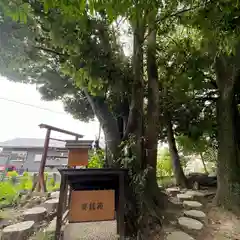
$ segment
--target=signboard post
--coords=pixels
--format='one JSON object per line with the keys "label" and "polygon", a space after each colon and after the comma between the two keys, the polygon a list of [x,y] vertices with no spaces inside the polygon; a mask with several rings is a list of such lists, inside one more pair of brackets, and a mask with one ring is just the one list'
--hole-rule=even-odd
{"label": "signboard post", "polygon": [[55,240],[59,240],[61,233],[62,218],[64,206],[64,193],[69,185],[71,189],[71,196],[69,206],[68,220],[70,224],[75,223],[98,221],[107,221],[116,219],[117,223],[117,232],[122,240],[124,239],[125,232],[124,221],[124,217],[125,195],[124,197],[125,177],[128,171],[125,169],[59,169],[61,176],[61,181],[59,202],[57,212],[57,219]]}

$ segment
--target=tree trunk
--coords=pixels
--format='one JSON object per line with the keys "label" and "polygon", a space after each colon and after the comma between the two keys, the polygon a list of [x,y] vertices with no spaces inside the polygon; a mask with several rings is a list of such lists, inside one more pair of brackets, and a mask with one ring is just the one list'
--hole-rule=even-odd
{"label": "tree trunk", "polygon": [[205,173],[208,174],[208,171],[204,160],[203,155],[204,154],[200,153],[200,157],[204,168]]}
{"label": "tree trunk", "polygon": [[106,153],[107,157],[106,158],[108,162],[106,164],[107,167],[113,166],[114,161],[118,160],[119,154],[119,150],[120,152],[119,146],[121,142],[121,138],[117,120],[110,111],[106,103],[104,98],[92,96],[89,93],[85,88],[84,92],[92,108],[94,113],[97,117],[99,121],[104,133],[107,152]]}
{"label": "tree trunk", "polygon": [[134,80],[133,78],[131,101],[130,108],[126,130],[124,136],[124,140],[129,138],[129,134],[133,136],[135,142],[132,149],[135,156],[139,163],[140,168],[144,161],[144,154],[145,156],[144,147],[144,115],[143,108],[144,92],[143,69],[143,46],[145,27],[142,21],[142,16],[139,15],[133,23],[134,38],[133,45],[133,72]]}
{"label": "tree trunk", "polygon": [[232,66],[227,64],[226,58],[220,57],[216,61],[216,66],[217,83],[219,90],[219,98],[217,102],[217,112],[218,134],[218,160],[217,165],[218,187],[216,197],[215,199],[217,204],[233,210],[237,207],[239,207],[240,197],[239,193],[240,191],[240,177],[239,154],[239,147],[237,143],[237,128],[235,120],[235,97],[234,92],[235,70]]}
{"label": "tree trunk", "polygon": [[170,154],[171,155],[173,170],[176,181],[176,184],[182,186],[180,187],[186,188],[188,187],[187,180],[184,174],[180,161],[180,159],[176,145],[176,143],[174,135],[172,123],[170,114],[167,110],[165,113],[165,117],[167,124],[167,136]]}
{"label": "tree trunk", "polygon": [[146,118],[147,122],[145,134],[146,144],[146,164],[152,167],[152,181],[156,181],[156,172],[158,143],[159,123],[158,125],[159,119],[159,87],[158,72],[156,60],[156,24],[153,18],[154,25],[152,26],[149,25],[148,41],[147,48],[147,63],[148,85],[148,97],[147,114]]}
{"label": "tree trunk", "polygon": [[218,160],[217,164],[218,186],[216,200],[217,203],[225,207],[230,208],[234,207],[239,204],[240,200],[239,194],[240,188],[240,176],[239,155],[239,151],[237,143],[236,131],[236,127],[234,123],[233,100],[233,96],[228,96],[227,98],[220,96],[217,103],[217,107],[218,133]]}

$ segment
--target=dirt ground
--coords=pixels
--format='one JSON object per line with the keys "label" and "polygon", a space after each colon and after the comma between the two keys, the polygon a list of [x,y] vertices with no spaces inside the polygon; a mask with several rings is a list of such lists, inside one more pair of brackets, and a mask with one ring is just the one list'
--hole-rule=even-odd
{"label": "dirt ground", "polygon": [[[207,217],[206,222],[205,220],[203,229],[199,232],[186,232],[190,235],[196,240],[240,240],[240,215],[236,215],[228,211],[221,208],[214,207],[212,203],[213,196],[211,196],[202,201],[205,207],[201,210],[206,213]],[[181,230],[177,222],[178,217],[183,216],[184,209],[180,206],[173,208],[170,207],[165,214],[164,224],[163,229],[163,234],[160,239],[165,239],[166,233],[178,230]]]}
{"label": "dirt ground", "polygon": [[199,235],[196,239],[197,240],[240,240],[240,216],[237,216],[230,212],[215,207],[211,207],[211,206],[212,205],[208,206],[209,210],[207,213],[208,218],[208,222]]}

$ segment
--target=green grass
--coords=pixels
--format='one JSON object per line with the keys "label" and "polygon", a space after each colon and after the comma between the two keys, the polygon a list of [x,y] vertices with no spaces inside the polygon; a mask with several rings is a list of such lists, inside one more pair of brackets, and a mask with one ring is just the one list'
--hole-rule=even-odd
{"label": "green grass", "polygon": [[[10,175],[6,181],[2,182],[0,182],[0,208],[4,208],[4,207],[16,205],[20,200],[20,195],[21,191],[27,190],[28,191],[32,189],[33,184],[32,177],[30,176],[26,173],[24,173],[23,176]],[[48,179],[46,176],[47,182],[46,180],[47,191],[50,192],[54,191],[60,188],[60,184],[55,182],[53,179]]]}
{"label": "green grass", "polygon": [[158,178],[158,185],[164,188],[167,188],[175,185],[176,184],[175,179],[174,177],[170,176],[166,176],[164,177]]}

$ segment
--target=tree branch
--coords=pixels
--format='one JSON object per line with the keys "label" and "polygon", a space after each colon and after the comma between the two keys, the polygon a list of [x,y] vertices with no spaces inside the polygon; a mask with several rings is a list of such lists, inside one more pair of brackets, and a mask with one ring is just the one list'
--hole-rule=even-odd
{"label": "tree branch", "polygon": [[46,48],[39,46],[32,46],[36,49],[41,50],[46,52],[51,53],[56,55],[69,57],[69,55],[67,54],[65,54],[58,52],[57,51],[52,49]]}
{"label": "tree branch", "polygon": [[190,7],[186,9],[183,9],[169,15],[166,15],[162,17],[161,18],[156,20],[156,24],[169,18],[175,17],[184,13],[195,10],[201,7],[205,7],[208,4],[212,2],[212,0],[207,1],[206,3],[198,5],[199,6]]}

